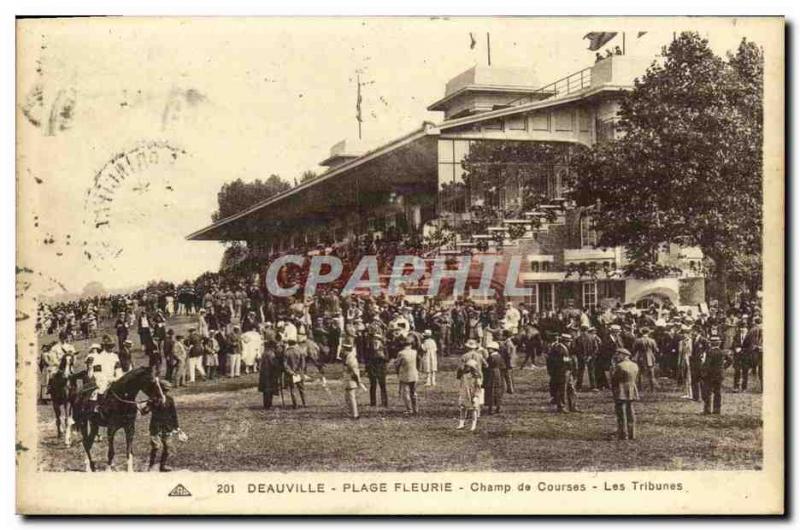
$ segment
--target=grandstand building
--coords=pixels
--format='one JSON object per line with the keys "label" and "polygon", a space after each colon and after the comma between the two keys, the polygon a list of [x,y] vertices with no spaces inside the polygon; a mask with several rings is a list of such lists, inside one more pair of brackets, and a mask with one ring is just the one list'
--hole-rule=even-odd
{"label": "grandstand building", "polygon": [[[442,112],[444,120],[437,124],[426,122],[418,129],[364,154],[349,153],[344,142],[337,144],[321,164],[328,168],[324,174],[187,236],[192,240],[245,240],[252,252],[265,255],[344,244],[364,238],[387,240],[410,236],[421,238],[444,226],[453,236],[430,253],[436,255],[496,253],[523,256],[520,283],[532,289],[527,301],[538,311],[633,303],[644,307],[656,298],[684,306],[705,302],[705,282],[700,249],[669,246],[659,256],[659,262],[676,268],[669,278],[641,279],[624,276],[625,254],[623,248],[596,248],[596,231],[590,210],[574,208],[565,197],[565,182],[573,149],[614,139],[619,96],[633,87],[633,79],[644,72],[651,59],[617,54],[549,85],[540,83],[532,70],[475,66],[446,83],[444,96],[427,109]],[[524,174],[506,169],[501,159],[496,165],[501,185],[496,189],[484,189],[467,179],[463,161],[477,144],[531,142],[550,145],[556,154],[549,163],[530,162]],[[456,228],[473,221],[474,207],[489,205],[509,214],[481,232],[465,236]],[[533,188],[548,200],[526,211],[524,197]],[[531,219],[545,220],[534,225]]]}

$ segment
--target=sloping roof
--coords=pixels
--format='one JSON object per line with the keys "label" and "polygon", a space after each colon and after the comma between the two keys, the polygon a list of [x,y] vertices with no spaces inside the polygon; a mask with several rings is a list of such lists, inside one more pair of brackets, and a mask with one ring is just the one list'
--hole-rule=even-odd
{"label": "sloping roof", "polygon": [[369,161],[389,153],[421,138],[432,133],[432,124],[425,122],[420,128],[366,153],[359,157],[335,167],[315,178],[290,189],[259,202],[240,212],[215,222],[185,237],[189,240],[203,239],[202,237],[210,232],[265,208],[304,190],[322,183],[341,174],[358,167]]}

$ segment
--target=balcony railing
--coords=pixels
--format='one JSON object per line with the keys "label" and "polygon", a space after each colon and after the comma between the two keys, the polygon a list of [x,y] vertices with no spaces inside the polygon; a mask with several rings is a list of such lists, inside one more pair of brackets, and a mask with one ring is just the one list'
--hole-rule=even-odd
{"label": "balcony railing", "polygon": [[516,105],[558,97],[562,97],[575,92],[591,87],[592,67],[588,67],[565,77],[557,80],[536,90],[531,94],[512,100],[508,105]]}

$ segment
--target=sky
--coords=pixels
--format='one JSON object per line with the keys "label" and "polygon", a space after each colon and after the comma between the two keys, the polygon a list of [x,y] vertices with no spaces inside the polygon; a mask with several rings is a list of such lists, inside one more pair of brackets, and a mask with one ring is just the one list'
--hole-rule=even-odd
{"label": "sky", "polygon": [[[26,20],[18,22],[18,171],[18,265],[35,271],[42,291],[80,291],[93,280],[113,289],[137,286],[156,279],[181,281],[218,268],[223,249],[221,243],[186,241],[185,236],[209,224],[220,185],[237,178],[251,180],[277,174],[291,182],[306,170],[322,171],[318,164],[338,141],[348,139],[349,151],[365,151],[420,127],[423,121],[441,122],[441,113],[425,111],[427,106],[444,95],[444,82],[474,65],[487,64],[486,34],[490,33],[492,66],[531,67],[541,86],[593,64],[594,56],[582,36],[589,31],[626,31],[628,54],[655,56],[675,32],[700,26],[718,54],[735,47],[750,30],[732,20],[679,19],[666,26],[651,19],[419,18],[308,18],[181,18]],[[146,162],[130,166],[126,177],[107,193],[96,187],[95,176],[116,156],[146,152]],[[363,80],[363,141],[356,145],[356,74]],[[102,226],[97,227],[96,204],[106,205]],[[470,49],[470,32],[476,37],[477,45]],[[106,195],[98,204],[86,198]],[[649,32],[639,40],[634,38],[638,31]]]}

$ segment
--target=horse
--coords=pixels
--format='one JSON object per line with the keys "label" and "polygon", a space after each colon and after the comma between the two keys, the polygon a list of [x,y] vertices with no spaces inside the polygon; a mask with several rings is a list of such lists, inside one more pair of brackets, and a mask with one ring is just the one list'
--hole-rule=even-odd
{"label": "horse", "polygon": [[85,391],[80,394],[73,409],[73,417],[83,436],[83,444],[86,455],[86,472],[96,472],[96,465],[90,453],[100,426],[107,426],[108,440],[108,465],[107,470],[111,472],[115,453],[114,444],[114,437],[119,428],[124,430],[126,442],[127,472],[133,472],[133,443],[135,431],[135,423],[139,409],[139,403],[135,400],[140,391],[147,395],[150,399],[164,400],[164,395],[158,379],[150,368],[142,366],[131,370],[110,384],[103,400],[98,402],[97,410],[93,410],[89,399],[91,392]]}
{"label": "horse", "polygon": [[73,408],[77,395],[76,385],[74,376],[74,361],[75,355],[68,353],[62,357],[57,371],[51,378],[48,385],[48,389],[51,399],[56,421],[57,431],[57,438],[61,439],[62,433],[62,426],[61,419],[63,410],[64,418],[64,428],[63,432],[65,445],[70,448],[71,442],[71,435],[73,420]]}

